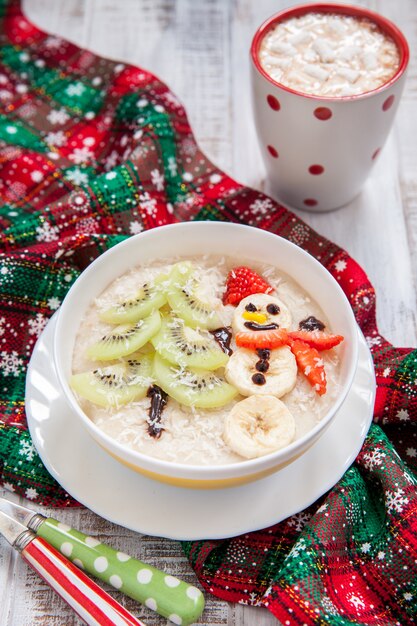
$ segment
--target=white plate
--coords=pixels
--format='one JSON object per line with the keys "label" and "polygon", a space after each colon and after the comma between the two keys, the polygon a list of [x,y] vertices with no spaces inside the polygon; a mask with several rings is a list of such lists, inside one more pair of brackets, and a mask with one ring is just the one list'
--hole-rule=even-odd
{"label": "white plate", "polygon": [[102,450],[73,416],[70,408],[63,397],[57,380],[52,358],[52,347],[56,318],[56,314],[48,324],[35,346],[29,366],[26,385],[26,409],[29,428],[34,444],[47,469],[66,491],[81,503],[106,519],[138,532],[180,540],[215,539],[229,537],[270,526],[307,507],[336,483],[356,458],[371,423],[375,393],[375,379],[372,358],[362,334],[359,338],[359,359],[357,372],[351,390],[333,422],[317,443],[293,463],[273,475],[247,485],[217,490],[198,490],[174,487],[153,481],[123,466]]}

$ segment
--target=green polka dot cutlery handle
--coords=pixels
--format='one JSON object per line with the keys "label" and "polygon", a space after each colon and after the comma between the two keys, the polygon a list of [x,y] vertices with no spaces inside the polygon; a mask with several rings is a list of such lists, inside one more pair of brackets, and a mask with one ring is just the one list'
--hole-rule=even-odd
{"label": "green polka dot cutlery handle", "polygon": [[0,510],[34,532],[79,568],[112,586],[178,625],[187,626],[198,620],[204,608],[204,596],[199,589],[138,560],[74,529],[52,518],[47,518],[27,508],[0,497]]}
{"label": "green polka dot cutlery handle", "polygon": [[138,560],[74,529],[53,519],[38,515],[34,525],[29,523],[39,536],[43,538],[77,566],[92,575],[111,585],[161,615],[170,619],[174,624],[187,625],[194,623],[200,616],[204,607],[204,597],[199,589]]}

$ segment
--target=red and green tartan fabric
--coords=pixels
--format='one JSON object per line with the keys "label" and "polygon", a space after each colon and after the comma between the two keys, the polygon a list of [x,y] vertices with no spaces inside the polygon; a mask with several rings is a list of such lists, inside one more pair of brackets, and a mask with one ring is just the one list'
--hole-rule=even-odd
{"label": "red and green tartan fabric", "polygon": [[317,234],[296,216],[263,194],[242,186],[217,169],[198,149],[182,105],[163,82],[145,70],[101,58],[66,41],[38,30],[22,13],[19,1],[0,0],[0,198],[0,480],[5,487],[37,503],[60,507],[79,506],[48,474],[31,442],[26,425],[24,402],[25,373],[35,342],[80,272],[97,256],[126,237],[152,227],[183,220],[215,220],[245,223],[274,232],[302,247],[322,262],[345,290],[373,354],[378,387],[373,424],[356,462],[328,494],[308,509],[268,529],[227,540],[183,543],[184,549],[206,590],[226,600],[266,607],[286,625],[315,625],[376,624],[380,626],[406,626],[417,622],[417,350],[393,347],[379,334],[376,326],[374,290],[363,270],[343,250]]}

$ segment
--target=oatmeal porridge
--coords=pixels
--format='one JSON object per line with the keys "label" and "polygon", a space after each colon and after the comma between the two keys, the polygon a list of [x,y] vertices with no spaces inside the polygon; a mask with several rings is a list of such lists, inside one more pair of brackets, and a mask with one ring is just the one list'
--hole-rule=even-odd
{"label": "oatmeal porridge", "polygon": [[119,442],[146,455],[183,464],[214,465],[227,464],[265,455],[285,447],[311,430],[333,405],[338,395],[340,362],[338,344],[344,339],[329,328],[325,314],[310,295],[285,273],[275,267],[223,257],[209,257],[165,260],[133,269],[118,278],[90,305],[77,334],[73,356],[71,385],[85,413],[105,433]]}

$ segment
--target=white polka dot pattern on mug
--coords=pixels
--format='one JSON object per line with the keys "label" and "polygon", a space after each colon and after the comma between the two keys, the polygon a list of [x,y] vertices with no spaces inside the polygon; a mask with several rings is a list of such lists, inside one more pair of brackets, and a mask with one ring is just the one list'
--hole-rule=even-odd
{"label": "white polka dot pattern on mug", "polygon": [[180,584],[180,580],[178,578],[168,575],[164,577],[164,581],[167,586],[172,588],[176,587]]}
{"label": "white polka dot pattern on mug", "polygon": [[168,618],[170,621],[179,626],[181,626],[182,622],[182,618],[176,614],[170,614]]}

